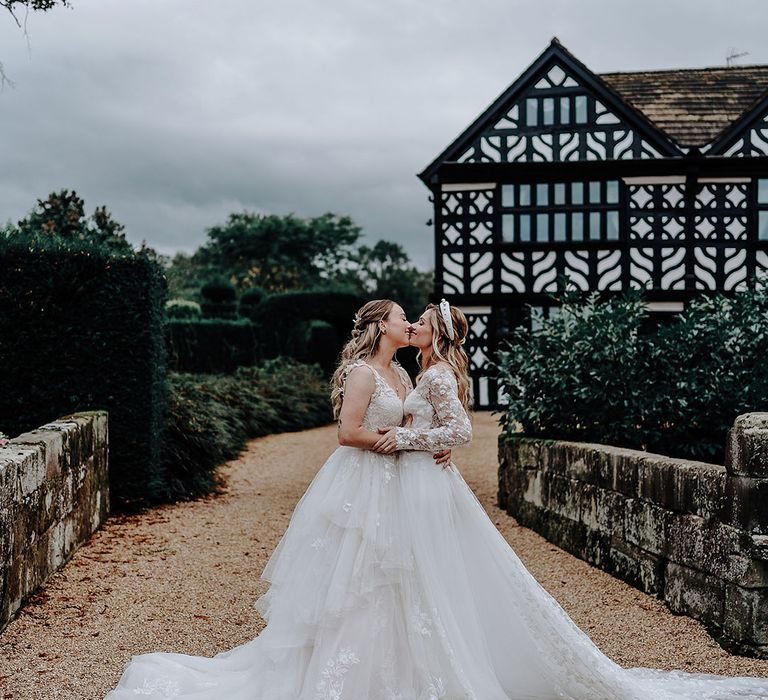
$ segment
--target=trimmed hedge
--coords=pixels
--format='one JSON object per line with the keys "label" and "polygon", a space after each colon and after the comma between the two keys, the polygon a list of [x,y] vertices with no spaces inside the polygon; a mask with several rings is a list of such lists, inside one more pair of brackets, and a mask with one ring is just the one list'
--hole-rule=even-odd
{"label": "trimmed hedge", "polygon": [[[323,370],[327,375],[333,370],[342,346],[351,333],[355,313],[367,300],[352,293],[325,291],[303,291],[271,295],[252,308],[250,317],[259,327],[260,350],[262,358],[272,358],[280,356],[288,356],[309,362],[320,361]],[[312,331],[311,321],[324,321],[327,325],[324,330]],[[312,341],[313,331],[322,337],[323,347],[319,349]]]}
{"label": "trimmed hedge", "polygon": [[650,323],[641,292],[635,289],[601,303],[596,292],[584,299],[576,292],[563,293],[560,313],[546,320],[537,313],[539,328],[533,332],[517,328],[506,348],[499,353],[499,376],[508,401],[502,420],[506,434],[600,443],[652,451],[676,457],[723,463],[725,438],[737,414],[768,410],[768,364],[765,360],[765,349],[768,345],[768,287],[759,284],[755,290],[740,292],[731,297],[720,294],[693,299],[684,312],[656,327]]}
{"label": "trimmed hedge", "polygon": [[355,312],[365,303],[365,299],[345,292],[291,292],[263,297],[260,290],[250,290],[247,302],[239,306],[243,318],[173,318],[168,321],[166,332],[170,366],[175,372],[230,373],[240,366],[251,366],[259,361],[279,357],[290,357],[309,364],[319,364],[327,377],[334,370],[343,344],[350,335]]}
{"label": "trimmed hedge", "polygon": [[333,420],[327,383],[318,368],[282,358],[266,362],[257,367],[241,367],[231,375],[199,375],[169,372],[170,399],[164,455],[164,482],[155,484],[152,493],[160,501],[188,499],[209,493],[222,485],[216,470],[219,465],[238,456],[248,439],[274,433],[300,430],[327,424]]}
{"label": "trimmed hedge", "polygon": [[202,318],[202,311],[199,303],[184,299],[173,299],[166,302],[165,307],[166,317],[176,319],[198,319]]}
{"label": "trimmed hedge", "polygon": [[258,334],[253,324],[247,319],[230,320],[226,319],[174,319],[168,319],[166,326],[166,340],[168,348],[168,360],[170,369],[181,372],[206,373],[232,373],[237,367],[254,365],[259,359]]}
{"label": "trimmed hedge", "polygon": [[0,239],[0,329],[0,356],[2,360],[2,389],[0,403],[0,429],[14,436],[63,415],[83,410],[104,409],[109,412],[110,470],[110,494],[112,505],[129,505],[144,498],[147,484],[162,480],[161,455],[163,420],[166,403],[166,352],[163,331],[164,305],[167,293],[162,267],[148,253],[112,254],[94,247],[92,243],[64,242],[55,238],[32,240],[20,235]]}

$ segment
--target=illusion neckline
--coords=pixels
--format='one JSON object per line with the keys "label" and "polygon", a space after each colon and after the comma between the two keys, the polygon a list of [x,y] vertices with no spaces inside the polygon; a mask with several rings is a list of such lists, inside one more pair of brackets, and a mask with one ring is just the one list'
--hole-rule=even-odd
{"label": "illusion neckline", "polygon": [[405,397],[401,399],[399,392],[394,388],[377,368],[364,360],[361,360],[361,362],[371,368],[386,386],[389,389],[395,394],[399,402],[404,405],[406,399],[408,395],[408,389],[400,379],[401,386],[405,389]]}

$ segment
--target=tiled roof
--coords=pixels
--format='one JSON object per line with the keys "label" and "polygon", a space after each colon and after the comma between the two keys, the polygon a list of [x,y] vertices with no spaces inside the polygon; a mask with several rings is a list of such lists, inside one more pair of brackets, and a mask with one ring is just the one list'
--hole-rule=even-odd
{"label": "tiled roof", "polygon": [[685,147],[702,146],[710,142],[768,92],[768,64],[725,68],[688,69],[605,73],[598,76],[624,100],[638,110],[679,145]]}

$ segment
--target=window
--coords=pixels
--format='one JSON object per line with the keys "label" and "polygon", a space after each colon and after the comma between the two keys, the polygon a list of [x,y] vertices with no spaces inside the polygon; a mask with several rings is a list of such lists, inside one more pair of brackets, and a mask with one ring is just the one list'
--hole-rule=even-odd
{"label": "window", "polygon": [[768,211],[763,210],[759,212],[758,223],[758,240],[768,240]]}
{"label": "window", "polygon": [[587,99],[586,95],[578,95],[575,99],[575,119],[576,123],[587,123]]}
{"label": "window", "polygon": [[520,215],[520,240],[524,242],[528,242],[531,240],[530,233],[531,226],[530,221],[530,215]]}
{"label": "window", "polygon": [[559,241],[565,241],[567,232],[566,221],[566,214],[561,212],[554,215],[554,240]]}
{"label": "window", "polygon": [[600,212],[591,212],[589,216],[589,236],[591,240],[600,240],[601,236],[601,216]]}
{"label": "window", "polygon": [[554,122],[554,98],[544,98],[542,102],[543,102],[543,125],[552,125]]}
{"label": "window", "polygon": [[[503,241],[511,243],[564,244],[575,242],[617,241],[621,238],[619,205],[621,197],[620,181],[616,180],[595,180],[586,182],[548,182],[503,184],[501,195],[501,224]],[[768,221],[765,222],[765,234],[768,238]],[[768,204],[766,204],[766,216],[768,216]]]}
{"label": "window", "polygon": [[577,241],[582,241],[584,237],[584,215],[582,212],[572,213],[572,240]]}
{"label": "window", "polygon": [[758,220],[757,238],[762,241],[768,241],[768,179],[758,179],[757,184]]}
{"label": "window", "polygon": [[768,204],[768,179],[758,179],[758,204]]}
{"label": "window", "polygon": [[502,237],[504,241],[513,241],[515,228],[514,223],[514,215],[510,214],[506,214],[502,216]]}
{"label": "window", "polygon": [[614,210],[611,210],[606,213],[606,236],[608,240],[619,240],[619,218],[618,211]]}
{"label": "window", "polygon": [[545,242],[549,240],[549,215],[545,213],[537,214],[536,227],[536,241]]}
{"label": "window", "polygon": [[526,101],[526,121],[528,126],[537,126],[538,122],[538,100],[534,98],[528,98]]}

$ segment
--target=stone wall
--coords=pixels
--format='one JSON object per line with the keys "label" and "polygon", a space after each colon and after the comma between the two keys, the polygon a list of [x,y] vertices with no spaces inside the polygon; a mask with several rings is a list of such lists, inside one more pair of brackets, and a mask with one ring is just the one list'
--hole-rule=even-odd
{"label": "stone wall", "polygon": [[562,548],[665,601],[673,612],[689,615],[703,622],[723,646],[737,653],[768,657],[768,412],[739,415],[727,437],[725,467],[603,445],[527,438],[499,438],[499,505],[524,525],[533,529]]}
{"label": "stone wall", "polygon": [[108,424],[106,411],[89,411],[69,415],[14,438],[4,447],[0,447],[0,632],[24,603],[25,599],[45,582],[101,524],[108,517]]}

